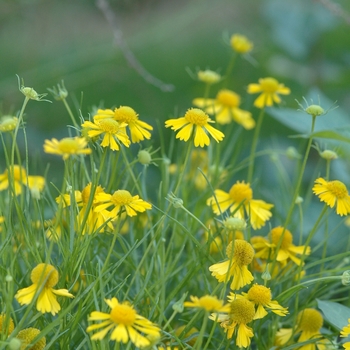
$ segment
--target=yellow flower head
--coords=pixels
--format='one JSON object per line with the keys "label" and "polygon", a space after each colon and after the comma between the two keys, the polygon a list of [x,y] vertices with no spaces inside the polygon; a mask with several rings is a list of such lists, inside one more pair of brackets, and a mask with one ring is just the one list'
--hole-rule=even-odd
{"label": "yellow flower head", "polygon": [[226,250],[226,254],[228,259],[223,262],[212,265],[209,267],[209,271],[211,271],[213,276],[220,282],[228,282],[232,276],[232,281],[230,287],[233,290],[237,290],[248,284],[252,282],[254,278],[250,271],[249,271],[247,267],[252,261],[254,257],[254,249],[249,243],[244,240],[237,239],[230,242]]}
{"label": "yellow flower head", "polygon": [[272,300],[272,296],[270,288],[260,285],[256,284],[251,287],[247,293],[243,292],[241,296],[231,293],[228,299],[231,301],[235,299],[235,298],[239,298],[244,297],[250,301],[256,306],[256,310],[255,314],[254,319],[260,319],[266,316],[269,313],[265,310],[268,309],[280,316],[286,316],[288,312],[287,308],[282,307],[277,301]]}
{"label": "yellow flower head", "polygon": [[198,79],[199,80],[205,83],[210,85],[219,82],[221,79],[221,75],[211,70],[207,70],[209,69],[202,71],[198,71],[197,75]]}
{"label": "yellow flower head", "polygon": [[125,129],[127,124],[122,122],[120,123],[111,117],[109,118],[102,118],[95,116],[94,121],[95,122],[85,121],[81,126],[88,129],[88,137],[93,138],[103,134],[103,138],[101,144],[102,147],[108,147],[113,150],[119,151],[119,142],[121,142],[124,146],[129,147],[130,141]]}
{"label": "yellow flower head", "polygon": [[184,302],[184,306],[187,307],[201,308],[207,311],[212,312],[229,312],[229,306],[227,303],[225,306],[223,301],[216,298],[218,297],[214,296],[206,295],[200,298],[199,298],[195,296],[190,296],[191,302]]}
{"label": "yellow flower head", "polygon": [[215,99],[211,99],[197,98],[193,100],[193,104],[196,106],[204,109],[204,111],[210,114],[215,114],[216,120],[219,124],[229,124],[233,120],[237,123],[243,126],[247,130],[251,129],[255,127],[255,122],[253,118],[251,113],[243,110],[239,108],[240,102],[240,96],[234,92],[230,90],[226,89],[221,89],[218,93]]}
{"label": "yellow flower head", "polygon": [[93,151],[85,146],[87,146],[87,142],[85,138],[75,137],[72,138],[68,137],[62,139],[59,141],[54,138],[51,140],[45,140],[44,148],[44,152],[51,154],[61,155],[64,161],[73,155],[84,155],[89,154]]}
{"label": "yellow flower head", "polygon": [[45,348],[46,344],[46,338],[42,337],[33,344],[32,343],[35,338],[40,334],[40,330],[35,328],[26,328],[28,329],[24,329],[18,333],[16,338],[20,340],[22,342],[20,350],[28,349],[28,346],[28,345],[32,345],[29,349],[30,350],[41,350]]}
{"label": "yellow flower head", "polygon": [[14,189],[14,191],[16,195],[20,195],[22,192],[22,185],[26,184],[27,182],[27,176],[26,172],[24,168],[18,165],[14,165],[5,170],[3,174],[0,174],[0,191],[8,189],[11,181],[11,183]]}
{"label": "yellow flower head", "polygon": [[276,261],[281,262],[291,259],[295,264],[299,265],[303,262],[295,255],[309,255],[311,251],[310,247],[301,246],[297,246],[293,245],[292,240],[293,242],[293,237],[292,233],[288,230],[280,226],[279,226],[272,229],[269,234],[272,249],[274,250],[280,244],[279,250],[277,252]]}
{"label": "yellow flower head", "polygon": [[216,142],[222,141],[225,135],[220,131],[212,127],[209,123],[214,123],[205,112],[200,109],[196,108],[192,108],[187,110],[184,117],[176,119],[170,119],[165,122],[165,127],[171,127],[172,130],[176,131],[182,129],[177,133],[176,138],[184,140],[186,143],[194,132],[194,143],[195,147],[202,147],[210,145],[210,140],[207,134],[208,133],[213,137]]}
{"label": "yellow flower head", "polygon": [[342,337],[346,337],[350,335],[350,317],[348,320],[348,325],[343,327],[341,333],[340,331],[340,336]]}
{"label": "yellow flower head", "polygon": [[11,317],[10,317],[5,314],[0,314],[0,334],[10,335],[14,329],[14,323]]}
{"label": "yellow flower head", "polygon": [[217,216],[229,209],[232,214],[234,211],[234,216],[245,220],[245,214],[248,215],[251,225],[254,230],[258,229],[265,225],[265,223],[272,215],[270,209],[274,206],[261,200],[253,200],[253,192],[249,183],[241,182],[237,181],[230,189],[229,193],[219,190],[214,190],[214,195],[207,200],[207,205],[211,206],[213,211]]}
{"label": "yellow flower head", "polygon": [[126,343],[130,340],[136,347],[141,348],[147,347],[152,343],[145,335],[151,336],[153,338],[160,338],[160,328],[147,319],[137,314],[136,310],[127,302],[120,303],[115,297],[111,299],[105,299],[105,301],[111,309],[110,313],[106,313],[97,311],[92,312],[88,319],[90,321],[104,321],[100,323],[91,325],[87,329],[88,332],[103,328],[103,329],[91,336],[91,340],[100,340],[104,339],[108,332],[112,330],[110,340],[114,340],[118,342]]}
{"label": "yellow flower head", "polygon": [[150,139],[152,134],[147,130],[153,130],[153,127],[143,121],[139,120],[138,115],[135,110],[130,107],[126,106],[122,106],[115,109],[114,112],[114,119],[121,123],[126,123],[130,130],[131,136],[131,140],[133,143],[137,143],[146,139]]}
{"label": "yellow flower head", "polygon": [[13,131],[16,127],[18,123],[18,118],[11,116],[2,116],[0,120],[0,132],[8,132]]}
{"label": "yellow flower head", "polygon": [[269,107],[273,105],[273,102],[280,103],[281,101],[279,94],[286,95],[290,94],[290,89],[281,84],[274,78],[269,77],[267,78],[263,78],[259,79],[259,84],[248,84],[248,93],[250,94],[261,93],[259,97],[255,100],[254,105],[258,108],[264,108],[265,106]]}
{"label": "yellow flower head", "polygon": [[69,293],[67,289],[62,289],[56,290],[52,288],[58,283],[59,277],[57,270],[51,264],[40,263],[32,270],[31,277],[32,285],[26,288],[20,289],[15,296],[18,302],[22,305],[27,305],[31,303],[37,294],[36,309],[43,313],[51,312],[54,316],[61,308],[56,298],[56,295],[73,298],[73,295]]}
{"label": "yellow flower head", "polygon": [[111,206],[115,206],[110,213],[113,218],[119,215],[121,209],[125,209],[128,216],[136,216],[138,212],[144,212],[152,208],[151,204],[143,200],[137,195],[133,196],[126,190],[116,190],[113,195],[102,193],[97,196],[98,201],[105,203],[99,204],[94,211],[98,212],[107,208]]}
{"label": "yellow flower head", "polygon": [[341,216],[350,214],[350,197],[347,188],[344,183],[337,180],[331,181],[327,181],[322,178],[315,179],[314,187],[312,189],[314,194],[318,196],[321,201],[325,202],[328,206],[332,208],[336,205],[336,213]]}
{"label": "yellow flower head", "polygon": [[234,299],[229,303],[230,311],[226,314],[212,314],[209,318],[217,322],[220,322],[220,326],[224,329],[227,334],[227,339],[231,339],[237,327],[236,345],[240,348],[244,347],[245,348],[249,346],[251,342],[251,339],[254,335],[253,331],[247,324],[254,320],[255,311],[254,304],[245,298],[240,299]]}
{"label": "yellow flower head", "polygon": [[235,34],[231,36],[230,43],[233,50],[241,54],[244,54],[250,52],[253,48],[253,43],[246,38],[245,36],[239,34]]}

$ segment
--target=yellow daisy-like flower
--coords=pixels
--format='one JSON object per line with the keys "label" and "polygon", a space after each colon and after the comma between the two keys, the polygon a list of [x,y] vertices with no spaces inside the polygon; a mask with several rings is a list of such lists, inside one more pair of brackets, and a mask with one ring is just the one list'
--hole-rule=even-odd
{"label": "yellow daisy-like flower", "polygon": [[312,189],[314,194],[318,196],[321,201],[325,202],[328,206],[332,208],[336,205],[336,213],[341,216],[350,214],[350,197],[346,186],[341,182],[337,180],[331,181],[327,181],[322,178],[315,179],[314,187]]}
{"label": "yellow daisy-like flower", "polygon": [[105,299],[105,301],[111,309],[110,313],[106,313],[97,311],[92,312],[88,319],[90,321],[104,321],[100,323],[91,325],[87,328],[87,332],[93,331],[97,329],[104,328],[90,337],[93,340],[100,340],[104,339],[109,331],[113,330],[109,339],[119,342],[126,343],[130,340],[136,347],[141,348],[149,346],[151,342],[145,335],[151,336],[153,338],[160,338],[160,328],[150,321],[142,316],[137,314],[136,310],[127,302],[120,303],[115,297],[111,299]]}
{"label": "yellow daisy-like flower", "polygon": [[[272,229],[269,234],[269,238],[271,243],[271,247],[273,251],[271,259],[274,259],[275,255],[278,262],[287,262],[290,258],[295,264],[299,265],[303,262],[295,255],[310,255],[311,251],[310,247],[301,246],[297,246],[293,245],[292,240],[293,242],[293,237],[292,233],[288,230],[280,226],[279,226]],[[280,244],[279,250],[275,254],[276,247]]]}
{"label": "yellow daisy-like flower", "polygon": [[250,94],[261,93],[259,97],[254,101],[254,106],[261,109],[266,106],[268,107],[272,106],[274,102],[279,104],[281,101],[279,94],[286,95],[290,94],[290,89],[284,86],[284,84],[280,84],[276,79],[269,77],[259,79],[259,84],[248,84],[248,93]]}
{"label": "yellow daisy-like flower", "polygon": [[10,335],[13,332],[14,328],[14,323],[11,317],[10,317],[5,314],[0,314],[0,334]]}
{"label": "yellow daisy-like flower", "polygon": [[18,165],[13,165],[15,166],[10,166],[9,169],[6,169],[3,174],[0,174],[0,191],[4,190],[8,188],[11,181],[14,191],[16,195],[20,195],[22,192],[22,185],[26,184],[27,179],[27,175],[25,169],[22,167]]}
{"label": "yellow daisy-like flower", "polygon": [[103,134],[103,138],[101,144],[102,147],[108,147],[112,150],[118,151],[120,147],[118,141],[120,141],[124,146],[129,147],[130,141],[125,129],[127,125],[126,123],[118,123],[115,119],[111,118],[94,118],[94,122],[89,121],[85,121],[81,126],[88,129],[87,135],[92,138],[96,137]]}
{"label": "yellow daisy-like flower", "polygon": [[254,249],[249,243],[244,240],[237,239],[230,242],[226,250],[226,254],[228,259],[223,262],[212,265],[209,267],[209,271],[211,271],[213,276],[220,282],[228,282],[232,276],[232,281],[230,287],[233,290],[237,290],[248,284],[252,282],[254,278],[247,266],[251,263],[254,257]]}
{"label": "yellow daisy-like flower", "polygon": [[37,310],[43,313],[51,312],[54,316],[61,308],[56,298],[56,295],[72,298],[75,297],[69,293],[67,289],[62,289],[56,290],[52,288],[58,283],[59,277],[57,270],[51,264],[39,263],[32,271],[31,276],[31,280],[33,284],[29,287],[21,289],[16,293],[15,297],[21,305],[29,305],[37,294],[38,294],[36,305]]}
{"label": "yellow daisy-like flower", "polygon": [[293,333],[297,334],[300,333],[298,340],[298,344],[310,340],[314,340],[314,342],[302,346],[297,349],[300,350],[326,350],[331,343],[328,339],[324,338],[320,331],[323,324],[323,318],[320,312],[311,308],[307,308],[299,312],[297,319],[297,323],[296,328],[294,333],[293,330],[288,328],[279,330],[276,335],[276,345],[282,346],[286,344],[291,340]]}
{"label": "yellow daisy-like flower", "polygon": [[40,330],[35,328],[26,328],[28,329],[24,329],[17,334],[16,338],[20,340],[21,340],[21,345],[20,350],[28,349],[28,348],[28,344],[32,346],[28,350],[41,350],[45,348],[46,344],[46,338],[42,337],[33,344],[33,340],[40,334]]}
{"label": "yellow daisy-like flower", "polygon": [[215,195],[209,198],[206,203],[212,207],[213,212],[217,215],[219,215],[229,209],[231,213],[234,212],[234,216],[245,220],[245,213],[248,215],[251,225],[254,230],[259,229],[264,226],[266,221],[269,220],[272,215],[270,209],[274,206],[261,200],[257,200],[253,199],[253,192],[249,183],[241,182],[237,181],[231,188],[228,193],[219,189],[214,191]]}
{"label": "yellow daisy-like flower", "polygon": [[136,216],[138,212],[144,212],[152,208],[151,204],[143,200],[137,195],[133,196],[126,190],[118,190],[113,193],[113,195],[109,194],[103,193],[98,194],[97,200],[105,203],[97,205],[94,211],[99,212],[106,209],[111,206],[114,206],[110,213],[112,217],[116,217],[120,212],[121,209],[125,209],[128,216]]}
{"label": "yellow daisy-like flower", "polygon": [[[346,337],[350,335],[350,317],[348,320],[349,325],[348,323],[348,325],[343,327],[340,333],[340,337]],[[347,342],[343,344],[343,347],[347,350],[349,350],[350,348],[350,342]]]}
{"label": "yellow daisy-like flower", "polygon": [[41,176],[28,176],[27,179],[27,183],[33,197],[37,199],[41,199],[40,198],[45,186],[45,178]]}
{"label": "yellow daisy-like flower", "polygon": [[248,130],[255,127],[255,122],[253,118],[251,113],[243,110],[239,108],[240,102],[240,96],[234,92],[227,89],[223,89],[218,92],[215,99],[211,99],[197,98],[193,100],[193,104],[196,106],[204,109],[204,111],[210,114],[215,114],[216,122],[220,124],[229,124],[233,120]]}
{"label": "yellow daisy-like flower", "polygon": [[230,43],[233,50],[241,54],[244,54],[250,52],[253,48],[253,43],[246,38],[245,36],[239,34],[235,34],[231,36]]}
{"label": "yellow daisy-like flower", "polygon": [[233,301],[236,297],[237,299],[241,298],[245,298],[252,302],[256,306],[256,310],[255,314],[254,319],[260,319],[268,315],[267,309],[271,310],[271,311],[280,316],[287,316],[288,312],[287,308],[282,307],[277,301],[273,300],[272,299],[271,289],[261,285],[256,284],[251,287],[247,293],[242,292],[242,295],[238,295],[234,293],[231,293],[228,298],[229,301]]}
{"label": "yellow daisy-like flower", "polygon": [[200,298],[199,298],[195,296],[190,296],[191,302],[188,301],[183,303],[185,307],[201,308],[209,312],[229,312],[230,309],[228,304],[224,305],[223,301],[218,299],[216,296],[206,295]]}
{"label": "yellow daisy-like flower", "polygon": [[255,311],[254,304],[248,300],[243,298],[244,299],[235,299],[230,302],[230,311],[226,314],[218,314],[214,313],[209,317],[210,319],[220,323],[220,325],[224,330],[227,334],[227,339],[231,339],[237,328],[236,337],[236,345],[240,348],[247,348],[251,342],[251,338],[254,336],[253,329],[246,325],[254,320]]}
{"label": "yellow daisy-like flower", "polygon": [[51,140],[45,140],[44,149],[45,153],[53,154],[62,156],[63,160],[67,159],[73,155],[84,155],[89,154],[93,151],[85,146],[87,146],[87,142],[85,138],[75,137],[62,138],[59,142],[55,137]]}
{"label": "yellow daisy-like flower", "polygon": [[0,132],[8,132],[13,131],[16,127],[18,123],[18,118],[17,118],[13,116],[4,116],[0,118]]}
{"label": "yellow daisy-like flower", "polygon": [[165,122],[165,127],[172,127],[170,128],[175,131],[180,130],[175,137],[186,142],[188,141],[194,131],[194,143],[195,147],[201,147],[208,146],[210,143],[209,135],[208,137],[207,132],[213,137],[216,142],[222,141],[225,135],[220,131],[211,126],[209,123],[214,123],[205,112],[200,109],[196,108],[192,108],[187,110],[184,117],[179,118],[175,119],[170,119]]}

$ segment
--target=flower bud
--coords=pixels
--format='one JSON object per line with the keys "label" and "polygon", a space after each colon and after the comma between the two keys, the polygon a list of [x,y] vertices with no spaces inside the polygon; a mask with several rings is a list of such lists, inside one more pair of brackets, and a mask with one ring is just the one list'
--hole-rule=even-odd
{"label": "flower bud", "polygon": [[246,38],[245,36],[237,34],[233,34],[230,40],[230,43],[233,50],[239,53],[243,54],[247,53],[251,51],[253,47],[253,43]]}
{"label": "flower bud", "polygon": [[346,285],[350,285],[350,270],[346,270],[346,272],[345,270],[342,276],[342,284],[348,286]]}
{"label": "flower bud", "polygon": [[242,219],[241,218],[229,217],[223,223],[224,227],[228,230],[240,230],[240,231],[245,229],[247,225],[245,221]]}
{"label": "flower bud", "polygon": [[3,116],[0,120],[0,132],[7,132],[11,131],[15,129],[18,123],[18,118],[17,118],[13,116]]}
{"label": "flower bud", "polygon": [[152,159],[151,154],[146,150],[140,150],[138,153],[138,160],[141,164],[145,165],[149,165],[151,163]]}
{"label": "flower bud", "polygon": [[329,150],[325,150],[322,152],[320,152],[320,155],[323,159],[328,160],[333,160],[338,158],[338,156],[336,152]]}
{"label": "flower bud", "polygon": [[213,71],[206,69],[208,70],[203,71],[199,71],[197,74],[198,80],[199,80],[207,84],[214,84],[220,81],[221,79],[221,75]]}
{"label": "flower bud", "polygon": [[300,204],[303,202],[303,198],[301,196],[297,196],[296,201],[295,199],[295,204],[299,205]]}
{"label": "flower bud", "polygon": [[320,106],[318,105],[309,105],[305,110],[306,113],[315,117],[318,116],[324,115],[325,113],[324,109]]}
{"label": "flower bud", "polygon": [[290,159],[300,159],[301,157],[301,156],[298,152],[295,147],[288,147],[286,151],[286,156]]}
{"label": "flower bud", "polygon": [[20,339],[16,338],[12,338],[8,344],[8,349],[11,350],[19,350],[21,347],[22,343]]}

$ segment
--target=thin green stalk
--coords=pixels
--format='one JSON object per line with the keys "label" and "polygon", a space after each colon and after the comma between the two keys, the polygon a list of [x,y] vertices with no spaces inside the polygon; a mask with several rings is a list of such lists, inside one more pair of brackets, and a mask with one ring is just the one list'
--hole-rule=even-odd
{"label": "thin green stalk", "polygon": [[174,195],[177,195],[177,193],[183,180],[184,175],[186,171],[186,169],[190,154],[191,154],[192,147],[193,135],[192,136],[188,142],[188,146],[183,164],[183,168],[181,172],[180,170],[180,174],[176,185],[174,191],[173,190]]}
{"label": "thin green stalk", "polygon": [[61,100],[63,101],[61,102],[63,102],[66,109],[70,117],[73,124],[76,128],[80,128],[80,127],[76,121],[74,117],[74,115],[71,110],[65,98]]}
{"label": "thin green stalk", "polygon": [[202,348],[203,339],[206,328],[208,321],[208,316],[209,318],[208,311],[205,311],[205,314],[201,329],[200,330],[200,331],[195,344],[194,343],[193,349],[196,349],[201,350]]}
{"label": "thin green stalk", "polygon": [[225,77],[225,79],[223,81],[222,88],[226,88],[228,84],[229,79],[233,70],[234,64],[238,55],[237,52],[234,52],[233,55],[232,55],[226,70]]}

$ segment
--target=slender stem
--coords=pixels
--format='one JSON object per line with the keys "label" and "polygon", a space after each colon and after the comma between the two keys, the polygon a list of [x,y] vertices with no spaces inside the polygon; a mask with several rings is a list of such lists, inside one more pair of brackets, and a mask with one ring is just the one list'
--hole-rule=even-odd
{"label": "slender stem", "polygon": [[255,128],[250,155],[249,160],[248,174],[247,181],[249,183],[251,183],[253,177],[254,161],[257,144],[262,124],[264,116],[265,108],[261,109],[260,113],[258,117],[257,124]]}
{"label": "slender stem", "polygon": [[79,128],[79,126],[75,119],[73,114],[66,100],[67,99],[62,99],[63,102],[72,121],[73,125],[77,128]]}
{"label": "slender stem", "polygon": [[184,175],[186,171],[186,168],[189,158],[192,148],[192,141],[193,137],[191,137],[188,143],[188,147],[187,150],[183,164],[183,169],[180,173],[177,184],[176,185],[174,192],[173,190],[174,195],[176,195],[182,182]]}
{"label": "slender stem", "polygon": [[229,78],[231,75],[234,65],[234,64],[236,60],[237,54],[235,51],[232,55],[226,70],[225,77],[224,82],[223,80],[222,88],[225,88],[227,86]]}

